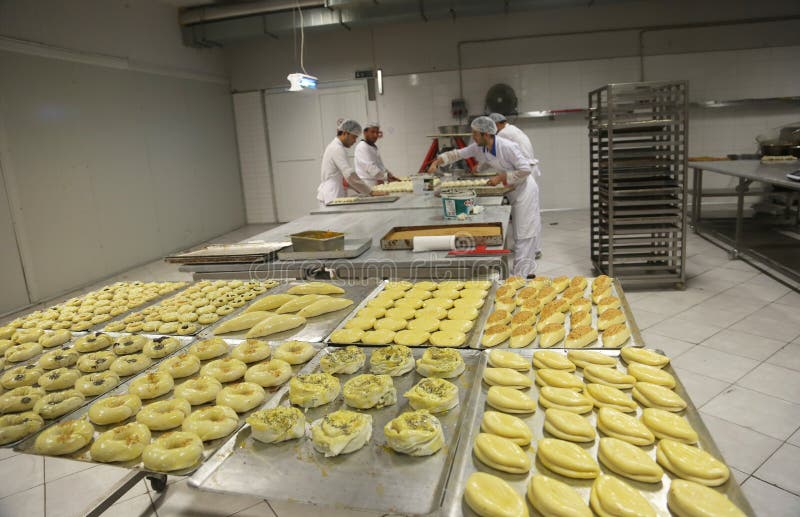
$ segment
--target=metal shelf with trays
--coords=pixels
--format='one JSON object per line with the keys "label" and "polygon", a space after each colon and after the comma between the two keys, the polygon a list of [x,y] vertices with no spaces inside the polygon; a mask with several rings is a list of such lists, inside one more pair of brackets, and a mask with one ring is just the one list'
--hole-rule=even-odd
{"label": "metal shelf with trays", "polygon": [[610,84],[589,93],[590,187],[591,213],[591,259],[596,270],[618,278],[626,285],[673,285],[682,289],[685,279],[685,234],[688,109],[688,87],[686,81]]}

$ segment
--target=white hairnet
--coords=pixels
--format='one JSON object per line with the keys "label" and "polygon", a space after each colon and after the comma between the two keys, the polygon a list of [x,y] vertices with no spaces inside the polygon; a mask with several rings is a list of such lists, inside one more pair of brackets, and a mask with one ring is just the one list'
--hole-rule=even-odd
{"label": "white hairnet", "polygon": [[368,121],[363,127],[363,129],[374,128],[378,129],[380,128],[380,124],[376,121]]}
{"label": "white hairnet", "polygon": [[472,129],[481,133],[487,133],[493,135],[497,134],[497,128],[495,123],[492,119],[487,116],[481,116],[474,119],[471,124]]}
{"label": "white hairnet", "polygon": [[360,136],[362,134],[362,130],[361,126],[357,121],[350,119],[343,119],[338,126],[336,130],[350,133],[356,136]]}
{"label": "white hairnet", "polygon": [[496,113],[493,113],[489,114],[489,118],[491,118],[495,123],[504,122],[507,120],[505,116],[499,113],[494,112]]}

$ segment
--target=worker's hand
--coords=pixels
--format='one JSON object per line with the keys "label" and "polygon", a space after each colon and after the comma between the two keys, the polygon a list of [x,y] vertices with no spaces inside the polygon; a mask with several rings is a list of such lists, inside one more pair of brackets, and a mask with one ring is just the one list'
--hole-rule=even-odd
{"label": "worker's hand", "polygon": [[490,178],[486,183],[490,186],[495,186],[499,184],[505,184],[506,180],[506,173],[503,172],[496,175]]}
{"label": "worker's hand", "polygon": [[387,176],[388,182],[394,182],[401,181],[391,173],[387,172]]}
{"label": "worker's hand", "polygon": [[442,160],[440,158],[436,158],[430,165],[428,169],[429,174],[437,171],[439,166],[442,164]]}

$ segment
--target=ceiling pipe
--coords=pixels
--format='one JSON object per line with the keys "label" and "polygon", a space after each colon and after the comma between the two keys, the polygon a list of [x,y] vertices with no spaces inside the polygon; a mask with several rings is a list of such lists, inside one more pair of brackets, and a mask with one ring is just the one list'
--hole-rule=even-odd
{"label": "ceiling pipe", "polygon": [[317,8],[326,6],[326,2],[322,0],[294,0],[280,1],[260,0],[231,4],[202,6],[185,9],[179,13],[179,25],[188,26],[202,23],[274,13],[284,11],[290,11],[297,8]]}

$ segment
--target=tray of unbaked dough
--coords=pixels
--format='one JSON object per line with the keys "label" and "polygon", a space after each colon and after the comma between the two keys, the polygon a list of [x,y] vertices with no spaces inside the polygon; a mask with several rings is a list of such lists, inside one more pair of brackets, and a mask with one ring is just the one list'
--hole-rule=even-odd
{"label": "tray of unbaked dough", "polygon": [[237,314],[280,283],[274,280],[255,281],[229,280],[205,280],[193,284],[181,292],[143,310],[120,316],[108,322],[102,330],[110,332],[145,333],[164,335],[181,335],[194,336],[208,326],[214,324],[227,317]]}
{"label": "tray of unbaked dough", "polygon": [[349,197],[337,198],[325,205],[328,206],[333,206],[354,205],[363,204],[386,203],[392,203],[398,200],[400,196],[392,195],[387,195],[383,196],[375,196]]}
{"label": "tray of unbaked dough", "polygon": [[0,328],[0,339],[4,339],[8,330],[16,327],[50,329],[64,329],[76,332],[88,331],[133,310],[149,305],[186,286],[186,282],[118,282],[81,296],[72,298],[46,309],[38,310],[13,320]]}
{"label": "tray of unbaked dough", "polygon": [[[256,338],[270,342],[280,342],[291,339],[312,342],[321,342],[346,318],[350,315],[354,307],[358,306],[364,299],[370,297],[380,284],[380,280],[374,279],[353,282],[343,281],[336,281],[314,282],[334,285],[344,290],[344,294],[330,294],[331,298],[339,298],[352,300],[353,304],[342,309],[307,318],[305,323],[296,328]],[[272,295],[284,294],[293,287],[312,283],[312,282],[294,280],[282,283],[265,294]],[[201,336],[213,336],[216,329],[234,317],[245,313],[248,306],[217,322],[202,332]],[[249,329],[239,331],[229,332],[218,335],[224,338],[245,339]],[[275,312],[274,308],[266,312]],[[286,314],[297,314],[298,311]]]}
{"label": "tray of unbaked dough", "polygon": [[[626,324],[631,336],[621,346],[627,346],[640,347],[645,346],[633,314],[618,280],[614,278],[611,285],[610,295],[618,298],[620,302],[619,310],[624,314]],[[486,322],[497,307],[495,296],[491,296],[491,300],[487,299],[487,305],[491,304],[492,308],[481,326],[474,343],[474,347],[481,349],[491,348],[506,349],[510,348],[510,338],[493,347],[485,347],[482,343],[484,331],[491,325]],[[591,310],[591,325],[598,333],[597,339],[583,348],[589,349],[596,348],[605,348],[603,342],[603,331],[599,330],[597,325],[598,313],[598,305],[592,301]],[[565,337],[556,344],[546,348],[565,348],[566,335],[568,336],[572,327],[572,318],[571,311],[567,309],[565,320],[563,324],[565,331]],[[592,300],[592,283],[595,277],[586,277],[587,283],[583,297]],[[537,332],[535,339],[522,349],[541,348],[541,334]],[[513,315],[517,314],[523,309],[518,305],[514,310]],[[539,320],[539,313],[536,318],[537,325]],[[563,291],[556,298],[561,298]],[[498,289],[504,287],[500,285]]]}
{"label": "tray of unbaked dough", "polygon": [[[105,394],[104,392],[93,395],[82,393],[84,397],[79,406],[65,414],[54,418],[44,418],[42,427],[37,432],[43,430],[64,418],[68,418],[72,413],[89,404]],[[170,338],[166,336],[148,335],[136,336],[150,340],[157,344],[167,339],[176,340],[175,346],[177,347],[174,352],[170,352],[168,356],[178,352],[189,344],[194,339],[190,337],[176,337]],[[97,352],[111,352],[112,361],[134,356],[133,354],[119,355],[113,353],[114,342],[131,334],[111,333],[106,333],[113,343]],[[82,371],[77,368],[77,362],[84,356],[92,352],[79,352],[76,363],[68,367],[71,370],[75,370],[82,376],[86,376],[111,371],[110,367],[105,370],[96,372]],[[140,372],[129,375],[118,374],[120,381],[119,385],[106,388],[107,392],[112,390],[139,375]],[[75,337],[75,339],[58,347],[54,347],[48,351],[62,350],[66,352],[73,349],[76,341],[81,337]],[[25,368],[36,368],[40,357],[17,366]],[[76,389],[74,384],[69,387],[57,390],[47,391],[46,394],[64,392],[68,390]],[[166,357],[151,359],[152,362],[148,369],[155,367]],[[1,408],[0,413],[7,415],[23,413],[26,411],[8,411]],[[0,447],[12,447],[23,440],[21,439],[1,445]],[[55,369],[47,370],[40,367],[44,375],[57,370]],[[40,387],[38,383],[31,385],[35,388]],[[103,333],[92,333],[91,335],[98,335]],[[7,390],[6,394],[12,390]],[[80,377],[76,383],[80,381]],[[4,381],[5,379],[0,377]]]}
{"label": "tray of unbaked dough", "polygon": [[[493,468],[478,460],[473,451],[476,438],[481,431],[482,419],[485,411],[503,412],[487,404],[488,383],[481,381],[481,389],[476,391],[476,402],[469,413],[465,432],[459,444],[455,463],[448,483],[442,514],[448,517],[477,516],[464,500],[464,493],[469,476],[477,471],[489,474],[503,479],[523,501],[531,515],[542,515],[532,507],[526,494],[531,476],[543,475],[565,483],[574,489],[587,506],[594,479],[576,479],[560,475],[544,466],[536,455],[539,439],[556,437],[543,429],[546,409],[538,402],[540,389],[535,380],[536,367],[531,366],[530,370],[522,373],[531,380],[532,386],[528,389],[518,390],[533,399],[536,404],[535,413],[509,414],[520,419],[530,429],[532,437],[531,445],[521,448],[530,461],[530,471],[522,474],[511,474]],[[675,476],[665,468],[661,482],[655,483],[638,482],[614,473],[598,459],[599,440],[607,435],[597,429],[597,406],[581,416],[589,423],[595,434],[594,440],[576,444],[590,455],[599,466],[600,474],[614,477],[625,482],[645,497],[657,515],[664,516],[673,515],[667,507],[667,494]],[[698,435],[698,446],[720,461],[724,461],[709,432],[683,386],[671,366],[667,365],[662,370],[674,376],[676,384],[673,391],[686,402],[686,409],[675,414],[685,418]],[[715,490],[725,495],[747,515],[755,515],[731,472],[729,479]],[[627,367],[618,350],[593,350],[616,360],[618,369],[627,373]],[[513,352],[530,365],[534,354],[546,350],[502,350],[503,353]],[[657,438],[654,443],[639,448],[655,461]],[[624,414],[640,419],[642,415],[642,405],[636,402],[636,411]],[[585,383],[591,382],[584,379],[583,369],[577,368],[573,373]],[[568,350],[560,349],[551,352],[567,357]],[[632,389],[624,389],[624,393],[630,397]],[[489,358],[483,371],[491,366]],[[488,359],[491,351],[485,351]]]}
{"label": "tray of unbaked dough", "polygon": [[[98,464],[102,464],[92,459],[90,452],[91,444],[104,432],[125,424],[136,422],[136,415],[117,423],[108,425],[99,425],[92,423],[94,434],[90,443],[73,453],[59,456],[62,458]],[[127,393],[131,383],[137,379],[145,377],[150,373],[158,371],[165,360],[177,358],[187,353],[188,348],[184,348],[164,358],[160,363],[129,379],[114,389],[95,399],[93,403],[109,397]],[[168,472],[174,475],[189,475],[218,450],[228,439],[230,434],[221,438],[203,442],[203,451],[200,461],[188,468]],[[261,408],[274,397],[279,395],[288,389],[288,380],[283,385],[265,388],[265,399],[253,409],[238,414],[237,430],[244,424],[247,416]],[[88,414],[92,404],[86,404],[76,411],[51,422],[50,426],[70,420],[89,419]],[[35,447],[35,441],[41,431],[20,442],[15,450],[19,452],[31,454],[40,454]],[[142,464],[141,456],[133,460],[125,462],[105,463],[114,466],[152,472]],[[230,351],[244,341],[240,339],[226,339],[227,351],[219,356],[200,362],[201,368],[213,360],[228,357]],[[149,404],[174,398],[174,388],[166,394],[152,399],[142,400],[142,409]],[[175,387],[186,381],[199,378],[200,370],[189,376],[174,379]],[[180,425],[172,429],[164,431],[151,431],[151,441],[169,432],[182,430]],[[190,407],[193,412],[216,404],[210,402]],[[222,384],[222,388],[244,381],[244,377]],[[292,365],[292,376],[299,372],[304,365]],[[322,347],[318,344],[311,344],[314,357]],[[248,369],[272,358],[272,353],[268,359],[247,364]],[[182,338],[193,344],[203,341],[195,338]],[[273,353],[278,344],[270,344]]]}
{"label": "tray of unbaked dough", "polygon": [[[484,323],[491,311],[492,302],[497,286],[497,282],[493,280],[485,280],[491,284],[486,292],[483,305],[479,308],[477,317],[473,320],[474,326],[466,332],[466,339],[464,344],[453,348],[478,348],[479,340]],[[369,306],[370,302],[381,294],[393,281],[383,281],[378,288],[368,297],[363,300],[352,312],[350,316],[339,324],[334,331],[335,332],[345,328],[352,319],[358,316],[359,311]],[[350,343],[360,346],[379,346],[393,343],[364,343],[360,341]],[[325,340],[328,345],[333,346],[343,346],[347,343],[337,343],[331,340],[332,333]],[[408,344],[408,346],[437,346],[426,340],[424,343],[418,345],[414,344]],[[425,281],[421,283],[432,284],[439,284],[442,282],[435,282]],[[407,293],[414,288],[413,286],[405,291]],[[449,319],[446,315],[440,322]],[[408,321],[412,321],[416,318],[412,316]],[[389,306],[387,310],[395,307]],[[403,282],[405,281],[399,280],[395,282]],[[376,319],[379,320],[384,317]]]}
{"label": "tray of unbaked dough", "polygon": [[[463,374],[449,380],[458,387],[459,404],[446,412],[435,415],[440,420],[444,436],[444,447],[429,456],[411,456],[397,453],[388,446],[383,426],[402,413],[413,410],[403,394],[423,378],[414,370],[392,379],[398,396],[396,404],[379,409],[354,410],[345,406],[341,393],[331,402],[320,407],[306,410],[306,436],[276,444],[266,444],[252,439],[250,426],[245,426],[219,450],[217,454],[195,473],[188,483],[194,487],[215,492],[255,495],[272,500],[303,502],[352,509],[361,509],[408,515],[423,515],[439,510],[459,437],[466,429],[464,416],[470,412],[470,401],[474,399],[480,383],[477,375],[486,360],[482,353],[472,350],[457,350],[465,362]],[[308,424],[340,408],[369,414],[372,418],[372,434],[368,442],[355,452],[327,458],[315,450],[309,437]],[[371,353],[381,348],[360,348],[367,356],[365,365],[354,374],[338,376],[342,385],[356,375],[368,372]],[[318,372],[321,358],[337,348],[328,347],[305,368],[302,373]],[[272,399],[270,406],[289,405],[286,394]],[[425,350],[413,349],[414,358],[421,357]]]}

